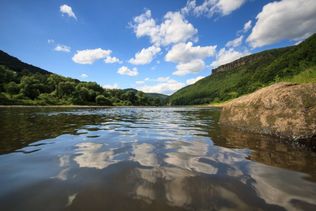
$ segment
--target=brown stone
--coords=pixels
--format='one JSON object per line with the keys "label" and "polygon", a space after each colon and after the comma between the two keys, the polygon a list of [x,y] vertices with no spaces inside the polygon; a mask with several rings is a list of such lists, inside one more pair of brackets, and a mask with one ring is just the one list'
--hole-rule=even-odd
{"label": "brown stone", "polygon": [[293,140],[306,139],[316,139],[316,84],[314,83],[302,84],[278,83],[262,89],[248,95],[243,96],[233,100],[225,104],[221,112],[220,122],[222,125],[229,126],[256,133],[272,135]]}

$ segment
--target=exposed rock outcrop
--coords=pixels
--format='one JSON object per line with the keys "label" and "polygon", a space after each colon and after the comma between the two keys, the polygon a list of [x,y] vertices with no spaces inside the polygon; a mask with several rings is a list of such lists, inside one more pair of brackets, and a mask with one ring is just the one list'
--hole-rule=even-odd
{"label": "exposed rock outcrop", "polygon": [[263,54],[254,54],[256,55],[251,55],[243,57],[232,62],[227,64],[222,65],[212,70],[212,73],[215,74],[221,72],[225,72],[230,70],[235,69],[239,67],[256,61],[257,60],[259,60],[267,55]]}
{"label": "exposed rock outcrop", "polygon": [[279,55],[293,48],[294,47],[284,47],[286,48],[281,48],[277,49],[264,51],[259,53],[257,53],[250,55],[245,56],[227,64],[222,65],[212,70],[212,74],[216,74],[216,73],[229,71],[238,70],[238,68],[243,66],[246,65],[253,64],[257,62],[264,62],[264,60],[268,59],[275,59],[277,55]]}
{"label": "exposed rock outcrop", "polygon": [[221,112],[220,122],[222,125],[229,126],[252,132],[277,136],[293,140],[307,139],[312,140],[316,140],[316,83],[302,84],[278,83],[265,88],[263,88],[253,93],[233,100],[225,104]]}

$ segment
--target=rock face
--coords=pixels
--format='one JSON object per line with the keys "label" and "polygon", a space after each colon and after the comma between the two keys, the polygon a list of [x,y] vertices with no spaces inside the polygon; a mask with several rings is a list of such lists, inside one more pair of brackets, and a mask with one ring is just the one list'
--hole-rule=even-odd
{"label": "rock face", "polygon": [[232,62],[227,64],[222,65],[212,70],[212,73],[215,74],[220,72],[224,72],[235,69],[239,67],[256,61],[261,59],[262,58],[266,56],[267,55],[261,54],[254,54],[256,55],[251,55],[243,57]]}
{"label": "rock face", "polygon": [[316,83],[302,84],[278,83],[265,88],[263,88],[253,93],[233,100],[225,104],[221,112],[220,121],[221,125],[229,126],[252,132],[271,135],[289,139],[292,140],[316,140]]}
{"label": "rock face", "polygon": [[212,70],[212,74],[234,70],[236,70],[240,67],[245,66],[243,65],[253,64],[257,62],[264,62],[265,59],[275,59],[277,56],[282,54],[293,48],[293,45],[292,47],[288,47],[277,49],[265,51],[258,53],[246,56],[245,56],[227,64],[222,65]]}

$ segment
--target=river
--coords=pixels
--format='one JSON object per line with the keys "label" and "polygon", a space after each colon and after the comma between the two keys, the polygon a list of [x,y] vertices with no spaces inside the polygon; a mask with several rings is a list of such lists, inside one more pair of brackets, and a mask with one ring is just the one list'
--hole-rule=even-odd
{"label": "river", "polygon": [[117,107],[111,108],[25,108],[0,108],[0,210],[141,210],[316,210],[316,154],[314,146],[292,143],[265,136],[250,134],[218,126],[219,109],[190,107],[132,108]]}

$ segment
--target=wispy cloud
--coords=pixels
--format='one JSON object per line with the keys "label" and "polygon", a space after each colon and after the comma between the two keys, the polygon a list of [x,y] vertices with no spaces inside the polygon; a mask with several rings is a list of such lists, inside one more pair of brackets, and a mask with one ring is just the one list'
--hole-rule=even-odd
{"label": "wispy cloud", "polygon": [[54,48],[54,51],[63,52],[69,53],[71,51],[71,47],[64,45],[60,44],[56,44],[58,45]]}
{"label": "wispy cloud", "polygon": [[199,6],[196,2],[196,0],[188,0],[186,6],[180,10],[184,14],[191,14],[191,13],[196,16],[200,16],[204,15],[208,17],[211,17],[217,14],[224,16],[230,14],[234,11],[241,7],[246,1],[247,0],[204,0]]}
{"label": "wispy cloud", "polygon": [[55,41],[53,39],[49,39],[47,40],[48,44],[53,44]]}
{"label": "wispy cloud", "polygon": [[83,74],[80,75],[81,78],[87,78],[88,76],[88,75],[83,73]]}
{"label": "wispy cloud", "polygon": [[69,15],[68,16],[73,18],[77,20],[77,18],[71,7],[68,5],[64,4],[60,6],[60,12],[63,14]]}
{"label": "wispy cloud", "polygon": [[238,37],[233,40],[230,41],[226,43],[226,47],[229,48],[233,47],[233,48],[237,47],[241,45],[243,40],[243,35],[242,35]]}
{"label": "wispy cloud", "polygon": [[245,33],[249,31],[251,29],[252,25],[252,21],[250,20],[248,21],[244,24],[243,31]]}

